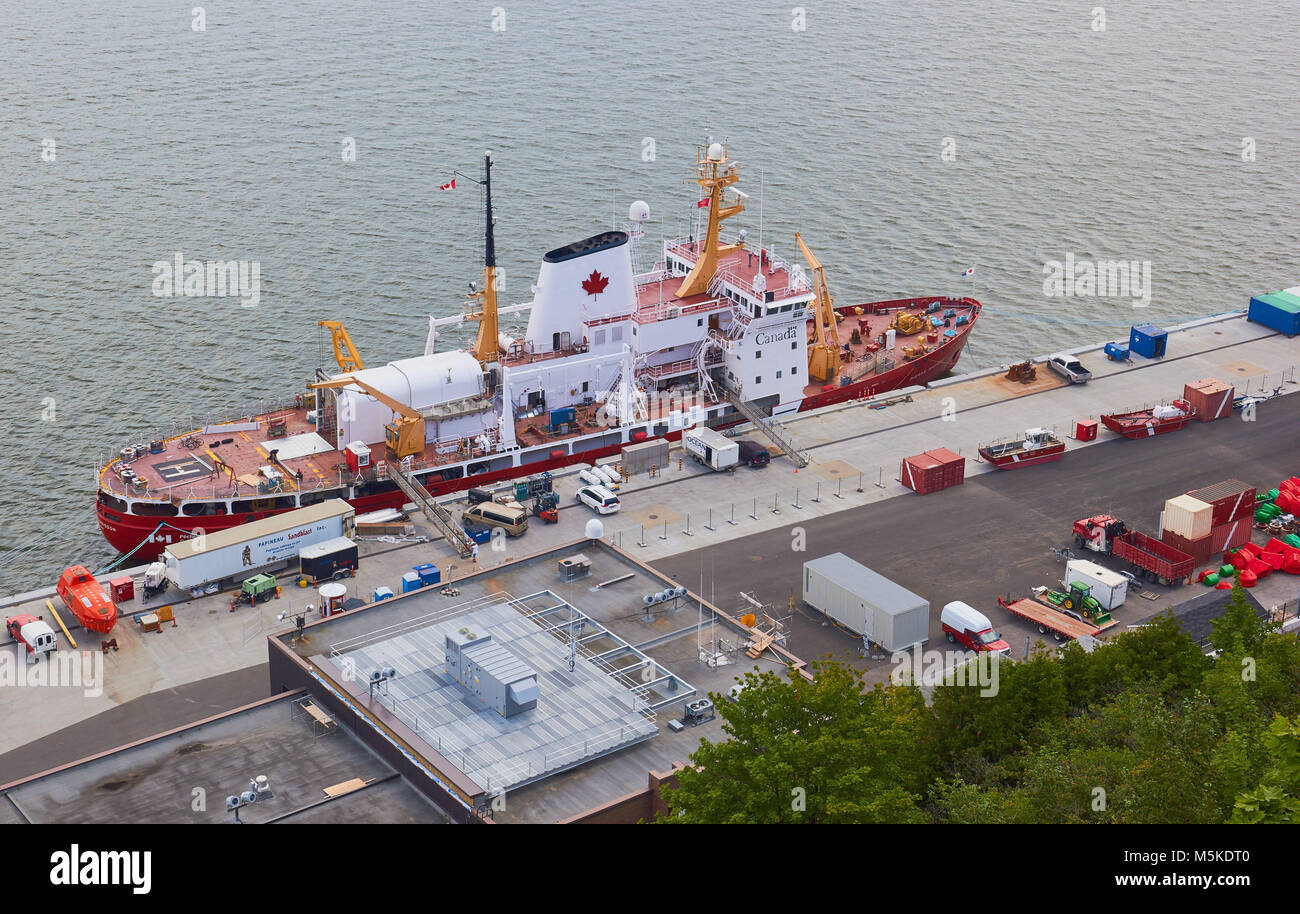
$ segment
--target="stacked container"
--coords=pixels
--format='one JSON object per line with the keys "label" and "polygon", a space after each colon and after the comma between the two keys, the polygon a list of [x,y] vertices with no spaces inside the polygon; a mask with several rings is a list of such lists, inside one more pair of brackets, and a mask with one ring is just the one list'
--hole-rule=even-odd
{"label": "stacked container", "polygon": [[1191,403],[1195,411],[1195,416],[1199,421],[1208,422],[1231,415],[1235,390],[1233,386],[1213,378],[1207,378],[1184,385],[1184,398]]}
{"label": "stacked container", "polygon": [[1198,565],[1206,563],[1213,553],[1213,506],[1190,495],[1182,495],[1166,501],[1164,510],[1162,540],[1167,544],[1191,556]]}
{"label": "stacked container", "polygon": [[945,448],[939,448],[905,459],[900,468],[900,482],[919,494],[926,494],[960,484],[964,481],[964,469],[965,459]]}
{"label": "stacked container", "polygon": [[1229,479],[1217,484],[1189,492],[1189,496],[1211,506],[1211,554],[1220,553],[1250,541],[1253,516],[1256,500],[1256,488],[1239,480]]}

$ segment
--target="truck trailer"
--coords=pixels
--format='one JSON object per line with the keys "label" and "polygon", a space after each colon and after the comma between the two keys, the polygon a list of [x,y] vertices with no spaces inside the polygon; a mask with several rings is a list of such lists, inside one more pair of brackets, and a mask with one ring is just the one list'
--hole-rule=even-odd
{"label": "truck trailer", "polygon": [[927,601],[841,553],[835,553],[804,563],[802,594],[804,602],[863,638],[864,645],[874,643],[891,652],[902,651],[927,640],[929,627],[929,605]]}
{"label": "truck trailer", "polygon": [[350,538],[340,536],[319,542],[303,548],[299,555],[299,573],[313,584],[330,580],[337,580],[355,575],[359,562],[358,546]]}
{"label": "truck trailer", "polygon": [[696,461],[716,471],[736,466],[739,462],[739,447],[738,443],[707,427],[699,427],[684,432],[682,437],[683,447]]}
{"label": "truck trailer", "polygon": [[213,583],[241,581],[261,571],[297,560],[304,547],[338,537],[355,535],[355,510],[342,499],[332,499],[320,503],[169,545],[162,555],[167,579],[179,589],[190,590]]}

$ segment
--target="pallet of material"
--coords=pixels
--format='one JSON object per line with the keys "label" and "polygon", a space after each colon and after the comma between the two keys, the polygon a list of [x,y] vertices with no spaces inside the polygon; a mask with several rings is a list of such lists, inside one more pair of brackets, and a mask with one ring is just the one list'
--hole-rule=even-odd
{"label": "pallet of material", "polygon": [[356,523],[356,536],[378,536],[391,535],[395,536],[408,535],[415,535],[415,525],[408,522],[393,522],[389,523]]}

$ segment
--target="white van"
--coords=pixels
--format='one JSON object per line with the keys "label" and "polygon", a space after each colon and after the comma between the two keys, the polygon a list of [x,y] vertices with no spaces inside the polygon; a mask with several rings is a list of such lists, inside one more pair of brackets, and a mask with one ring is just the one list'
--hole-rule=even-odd
{"label": "white van", "polygon": [[579,489],[577,493],[577,500],[603,515],[615,513],[620,509],[619,498],[602,485],[588,485]]}

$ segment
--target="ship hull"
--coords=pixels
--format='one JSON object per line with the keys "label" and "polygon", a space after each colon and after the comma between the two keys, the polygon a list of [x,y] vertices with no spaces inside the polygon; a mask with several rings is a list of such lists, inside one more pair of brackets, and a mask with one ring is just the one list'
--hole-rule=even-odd
{"label": "ship hull", "polygon": [[1167,420],[1156,420],[1138,423],[1125,422],[1121,418],[1103,415],[1100,419],[1107,428],[1129,439],[1141,439],[1183,429],[1191,422],[1191,416]]}
{"label": "ship hull", "polygon": [[985,462],[997,469],[1009,470],[1061,460],[1065,455],[1065,445],[1061,444],[1046,448],[1036,449],[1028,452],[999,456],[993,456],[984,448],[979,448],[979,453]]}
{"label": "ship hull", "polygon": [[865,399],[897,389],[914,386],[922,386],[952,370],[959,360],[969,336],[968,331],[949,343],[928,353],[920,358],[900,364],[887,372],[856,383],[811,395],[805,398],[798,408],[800,412],[851,401]]}
{"label": "ship hull", "polygon": [[[107,542],[120,553],[129,554],[135,565],[155,561],[166,547],[202,533],[213,533],[294,509],[290,508],[238,514],[205,514],[198,516],[140,516],[119,511],[97,499],[96,514],[100,529]],[[851,384],[810,394],[800,400],[778,407],[780,414],[799,412],[870,398],[893,390],[924,385],[952,370],[959,360],[979,314],[979,303],[972,302],[976,307],[969,326],[960,335],[916,359],[905,361],[889,370]],[[419,481],[432,496],[438,497],[477,486],[482,486],[548,471],[552,472],[619,454],[625,445],[619,444],[533,462],[524,467],[513,466],[490,472],[443,480],[436,473]],[[358,514],[387,509],[399,509],[408,501],[400,490],[348,499]],[[738,412],[733,420],[716,423],[720,428],[746,421]],[[672,442],[681,438],[681,430],[659,436]],[[845,314],[853,312],[851,308],[836,309]]]}

